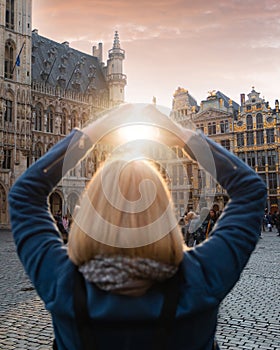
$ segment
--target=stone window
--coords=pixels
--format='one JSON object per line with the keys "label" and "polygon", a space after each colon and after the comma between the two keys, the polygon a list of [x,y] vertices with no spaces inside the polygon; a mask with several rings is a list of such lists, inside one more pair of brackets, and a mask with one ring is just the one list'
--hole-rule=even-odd
{"label": "stone window", "polygon": [[237,133],[237,147],[243,147],[244,145],[244,133]]}
{"label": "stone window", "polygon": [[67,112],[68,111],[64,110],[63,111],[61,118],[60,132],[62,135],[66,135],[67,131],[67,123],[68,117]]}
{"label": "stone window", "polygon": [[254,133],[252,132],[248,132],[247,135],[247,146],[251,146],[254,145]]}
{"label": "stone window", "polygon": [[228,139],[224,140],[221,140],[221,146],[228,150],[230,150],[230,140],[226,140]]}
{"label": "stone window", "polygon": [[34,126],[34,130],[42,131],[43,129],[43,106],[41,104],[37,104],[35,108],[35,115]]}
{"label": "stone window", "polygon": [[270,144],[275,142],[274,129],[275,128],[270,128],[272,129],[267,129],[266,132],[267,140],[267,144]]}
{"label": "stone window", "polygon": [[78,127],[78,115],[76,111],[73,111],[71,115],[71,130],[76,127]]}
{"label": "stone window", "polygon": [[268,150],[267,153],[268,170],[276,170],[276,164],[277,160],[276,151],[275,149],[270,149],[272,150]]}
{"label": "stone window", "polygon": [[268,175],[269,189],[271,194],[277,193],[277,174],[275,173],[268,173]]}
{"label": "stone window", "polygon": [[250,167],[254,168],[256,164],[255,153],[256,152],[251,151],[253,152],[247,152],[247,163]]}
{"label": "stone window", "polygon": [[2,164],[2,168],[5,169],[11,169],[12,159],[12,150],[8,149],[4,149],[4,159]]}
{"label": "stone window", "polygon": [[208,123],[208,135],[212,135],[216,134],[216,122],[212,122]]}
{"label": "stone window", "polygon": [[9,79],[13,79],[13,71],[15,51],[15,47],[14,43],[10,40],[8,40],[5,45],[5,78]]}
{"label": "stone window", "polygon": [[43,145],[41,143],[37,143],[35,146],[34,155],[34,159],[35,161],[39,159],[43,154],[44,153],[43,150]]}
{"label": "stone window", "polygon": [[245,154],[244,152],[239,152],[237,155],[239,159],[241,159],[244,163],[246,161]]}
{"label": "stone window", "polygon": [[6,100],[5,101],[5,108],[4,121],[7,122],[12,123],[13,121],[13,101],[9,99],[8,99]]}
{"label": "stone window", "polygon": [[204,125],[202,124],[197,124],[196,129],[199,130],[201,130],[204,134]]}
{"label": "stone window", "polygon": [[14,0],[6,0],[6,27],[13,30],[14,28]]}
{"label": "stone window", "polygon": [[252,130],[253,128],[253,120],[252,115],[247,115],[246,120],[247,130]]}
{"label": "stone window", "polygon": [[53,107],[49,106],[47,110],[46,117],[47,115],[46,122],[46,132],[48,132],[53,133],[54,129],[54,111]]}
{"label": "stone window", "polygon": [[263,117],[261,113],[258,113],[256,117],[256,125],[257,129],[262,129],[263,127]]}
{"label": "stone window", "polygon": [[266,162],[265,151],[259,151],[258,150],[257,155],[258,171],[265,171],[265,164]]}
{"label": "stone window", "polygon": [[257,145],[263,145],[264,143],[264,134],[263,130],[258,130],[256,133],[256,141]]}
{"label": "stone window", "polygon": [[198,187],[200,190],[204,190],[204,189],[206,185],[206,174],[203,170],[199,169],[198,170]]}
{"label": "stone window", "polygon": [[179,165],[179,170],[178,168],[179,172],[179,185],[184,185],[184,169],[182,165]]}
{"label": "stone window", "polygon": [[224,120],[220,122],[220,131],[221,133],[225,133],[229,132],[229,124],[228,120]]}

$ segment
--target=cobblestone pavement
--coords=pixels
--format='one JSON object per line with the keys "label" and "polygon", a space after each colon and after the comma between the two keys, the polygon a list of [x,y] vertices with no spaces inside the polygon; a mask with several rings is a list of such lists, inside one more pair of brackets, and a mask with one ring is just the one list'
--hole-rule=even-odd
{"label": "cobblestone pavement", "polygon": [[[270,350],[280,350],[280,314],[279,310],[280,282],[279,266],[280,258],[280,237],[277,237],[275,232],[265,232],[242,275],[240,280],[221,305],[218,322],[217,336],[221,349],[238,349],[251,350],[255,349]],[[14,244],[10,232],[6,231],[0,231],[0,262],[1,266],[0,277],[0,350],[33,350],[37,349],[44,350],[50,350],[53,336],[50,317],[25,274],[16,254]]]}

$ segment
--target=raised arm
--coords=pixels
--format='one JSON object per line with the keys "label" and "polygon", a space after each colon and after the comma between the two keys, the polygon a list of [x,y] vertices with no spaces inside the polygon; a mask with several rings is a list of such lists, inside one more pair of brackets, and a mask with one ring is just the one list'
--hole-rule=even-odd
{"label": "raised arm", "polygon": [[77,130],[73,130],[66,138],[58,143],[48,152],[25,171],[17,180],[9,192],[9,209],[11,221],[11,227],[19,257],[27,273],[43,300],[49,301],[54,297],[56,282],[59,277],[59,270],[68,260],[67,252],[62,243],[56,226],[50,211],[48,198],[50,194],[57,185],[65,173],[70,169],[74,167],[92,146],[91,142],[84,134]]}
{"label": "raised arm", "polygon": [[237,281],[250,256],[254,249],[259,238],[261,227],[261,223],[266,201],[266,186],[259,176],[249,167],[237,157],[213,141],[201,134],[197,134],[188,139],[185,149],[193,158],[199,162],[202,167],[214,177],[227,192],[230,199],[218,221],[215,226],[210,239],[189,254],[201,264],[209,294],[215,294],[220,300],[224,297]]}

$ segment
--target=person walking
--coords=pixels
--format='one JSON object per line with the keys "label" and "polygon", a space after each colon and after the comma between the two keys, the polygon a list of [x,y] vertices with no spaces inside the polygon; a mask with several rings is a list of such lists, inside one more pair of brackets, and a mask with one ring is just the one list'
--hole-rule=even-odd
{"label": "person walking", "polygon": [[[215,338],[219,305],[237,282],[257,243],[266,199],[266,186],[254,171],[230,152],[202,134],[182,127],[172,121],[153,105],[123,104],[80,130],[75,129],[26,170],[16,181],[9,193],[9,208],[13,235],[19,257],[38,294],[51,314],[55,337],[54,348],[62,350],[109,349],[123,350],[128,349],[175,349],[210,350],[219,348]],[[199,163],[227,192],[230,199],[212,231],[210,238],[194,248],[188,248],[184,245],[166,182],[150,160],[132,156],[124,146],[122,156],[117,153],[102,165],[86,188],[73,217],[67,247],[63,244],[49,208],[49,196],[67,172],[78,164],[97,143],[104,142],[120,145],[124,142],[119,133],[128,125],[136,125],[139,131],[139,123],[154,129],[153,138],[171,147],[175,146],[184,147],[190,158]]]}
{"label": "person walking", "polygon": [[194,220],[198,219],[198,215],[194,212],[193,211],[189,211],[185,216],[184,218],[185,224],[182,228],[182,232],[184,239],[185,243],[188,247],[192,247],[194,244],[194,237],[191,229],[192,225],[192,222],[194,222]]}
{"label": "person walking", "polygon": [[203,207],[200,211],[200,215],[196,221],[192,223],[192,227],[191,229],[194,241],[194,245],[200,244],[201,243],[205,240],[209,238],[210,235],[216,221],[216,214],[214,210],[212,209],[209,210],[207,207]]}

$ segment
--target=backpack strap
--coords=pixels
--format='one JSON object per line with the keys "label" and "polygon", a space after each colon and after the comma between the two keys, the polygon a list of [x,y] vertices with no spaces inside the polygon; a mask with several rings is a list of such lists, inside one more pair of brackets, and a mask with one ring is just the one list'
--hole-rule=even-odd
{"label": "backpack strap", "polygon": [[[168,343],[168,338],[172,330],[172,327],[175,320],[176,311],[179,299],[179,292],[180,282],[182,275],[181,269],[180,267],[176,274],[170,279],[164,282],[160,286],[161,290],[163,290],[164,298],[163,304],[158,322],[160,323],[156,334],[153,350],[162,350],[167,349]],[[90,328],[91,322],[87,307],[87,299],[85,281],[81,273],[77,271],[75,275],[74,288],[74,308],[76,320],[82,346],[82,350],[98,350],[98,346],[96,342],[95,334],[95,330]]]}
{"label": "backpack strap", "polygon": [[159,320],[160,327],[158,329],[158,333],[155,339],[154,350],[161,350],[168,349],[168,340],[173,328],[174,323],[178,304],[179,300],[181,280],[183,279],[181,264],[176,274],[170,279],[164,282],[163,289],[164,299]]}
{"label": "backpack strap", "polygon": [[56,339],[54,337],[53,342],[52,349],[54,350],[58,350]]}
{"label": "backpack strap", "polygon": [[82,346],[81,350],[89,350],[98,349],[94,335],[94,329],[90,330],[90,317],[88,312],[87,303],[87,298],[85,282],[83,275],[77,270],[75,274],[74,285],[74,310],[75,314],[76,322],[78,329]]}

